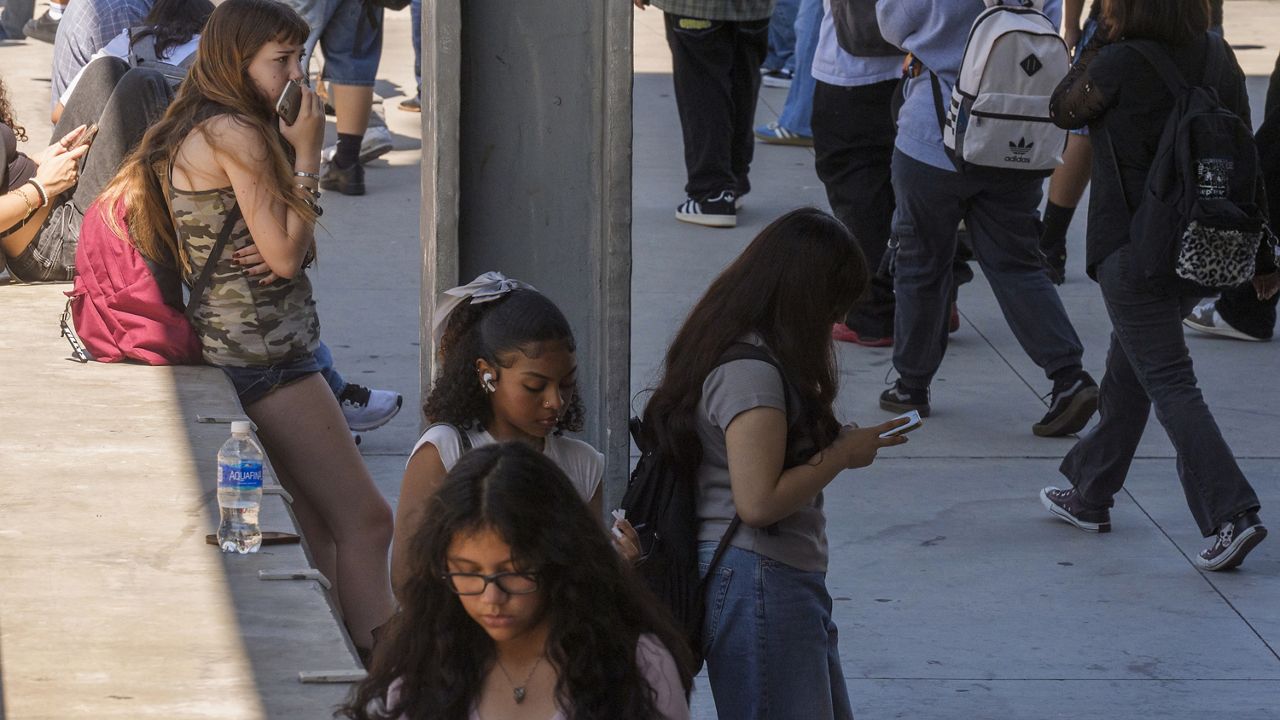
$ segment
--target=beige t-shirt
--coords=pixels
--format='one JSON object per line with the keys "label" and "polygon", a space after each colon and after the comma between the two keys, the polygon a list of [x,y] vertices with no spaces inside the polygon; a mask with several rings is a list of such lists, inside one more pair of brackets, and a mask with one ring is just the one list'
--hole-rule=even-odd
{"label": "beige t-shirt", "polygon": [[[542,452],[564,471],[584,501],[589,502],[601,484],[604,467],[604,456],[587,443],[576,439],[553,435],[547,435]],[[461,438],[457,429],[446,424],[438,424],[428,428],[414,447],[409,459],[424,445],[429,443],[436,447],[446,472],[451,470],[463,453]],[[493,444],[497,442],[485,429],[472,429],[467,431],[473,448]]]}

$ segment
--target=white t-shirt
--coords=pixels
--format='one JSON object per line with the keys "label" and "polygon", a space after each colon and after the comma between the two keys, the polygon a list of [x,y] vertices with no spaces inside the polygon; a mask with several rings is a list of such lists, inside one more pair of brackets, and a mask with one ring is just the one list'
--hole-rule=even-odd
{"label": "white t-shirt", "polygon": [[[129,30],[125,29],[105,46],[91,56],[90,62],[102,57],[113,57],[128,60],[130,48],[129,39]],[[174,47],[162,58],[165,62],[175,65],[179,65],[198,50],[200,35],[196,34],[186,43]],[[59,98],[59,102],[65,106],[72,93],[76,87],[84,71],[83,67],[77,73]]]}
{"label": "white t-shirt", "polygon": [[[604,467],[604,456],[587,443],[576,439],[553,435],[547,435],[542,452],[563,470],[584,501],[589,502],[601,483]],[[414,446],[409,459],[424,445],[429,443],[436,447],[446,472],[451,469],[463,453],[461,438],[457,429],[444,423],[429,428]],[[485,429],[472,429],[467,431],[473,448],[493,444],[497,442]]]}

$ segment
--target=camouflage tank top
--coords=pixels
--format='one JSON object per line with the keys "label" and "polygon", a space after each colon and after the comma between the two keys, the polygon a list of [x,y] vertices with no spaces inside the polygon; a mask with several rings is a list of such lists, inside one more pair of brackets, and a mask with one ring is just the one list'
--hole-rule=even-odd
{"label": "camouflage tank top", "polygon": [[[257,278],[249,278],[231,260],[233,252],[253,242],[244,219],[239,219],[216,265],[211,280],[192,318],[192,324],[201,341],[204,361],[213,365],[237,367],[266,367],[293,360],[315,351],[319,341],[319,323],[309,279],[301,272],[291,279],[281,278],[267,285],[259,285]],[[197,191],[184,191],[171,186],[171,201],[180,240],[189,254],[192,273],[185,278],[189,285],[193,283],[206,263],[235,198],[232,188]]]}

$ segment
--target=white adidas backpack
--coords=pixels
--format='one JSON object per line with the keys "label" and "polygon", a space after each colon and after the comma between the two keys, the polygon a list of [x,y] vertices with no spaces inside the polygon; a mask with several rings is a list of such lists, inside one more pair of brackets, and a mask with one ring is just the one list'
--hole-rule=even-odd
{"label": "white adidas backpack", "polygon": [[1006,5],[1000,0],[983,0],[988,7],[973,21],[944,123],[941,92],[935,76],[932,80],[944,145],[958,168],[968,164],[1007,169],[1049,171],[1061,162],[1068,133],[1054,125],[1049,116],[1050,96],[1069,70],[1069,53],[1053,22],[1041,12],[1044,0],[1015,0]]}

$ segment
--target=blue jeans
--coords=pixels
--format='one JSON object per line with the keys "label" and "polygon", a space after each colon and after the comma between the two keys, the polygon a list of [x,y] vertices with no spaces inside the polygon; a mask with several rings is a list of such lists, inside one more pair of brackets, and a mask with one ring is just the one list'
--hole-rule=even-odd
{"label": "blue jeans", "polygon": [[795,62],[796,38],[794,26],[800,0],[777,0],[773,13],[770,18],[768,33],[768,52],[761,67],[771,70],[785,70],[795,72]]}
{"label": "blue jeans", "polygon": [[414,69],[416,92],[416,97],[421,100],[421,50],[422,0],[411,0],[410,6],[412,27],[412,44],[414,51]]}
{"label": "blue jeans", "polygon": [[318,42],[324,55],[323,79],[338,85],[373,87],[381,57],[383,34],[383,10],[378,6],[369,11],[361,0],[279,0],[294,9],[310,26],[311,32],[304,44],[303,68],[309,72],[311,58]]}
{"label": "blue jeans", "polygon": [[1121,490],[1153,407],[1176,451],[1176,467],[1188,506],[1203,536],[1208,537],[1238,513],[1259,509],[1259,499],[1243,474],[1203,398],[1197,383],[1181,323],[1199,298],[1152,294],[1134,285],[1128,267],[1130,257],[1127,245],[1112,253],[1097,265],[1096,273],[1113,329],[1099,396],[1100,422],[1065,456],[1060,469],[1087,503],[1111,507],[1114,495]]}
{"label": "blue jeans", "polygon": [[340,398],[348,383],[335,368],[333,357],[329,347],[321,340],[315,354],[315,359],[321,373],[336,397]]}
{"label": "blue jeans", "polygon": [[823,10],[823,0],[802,0],[796,18],[795,29],[796,33],[795,72],[778,124],[799,135],[812,137],[811,119],[816,82],[812,75],[811,69],[818,42]]}
{"label": "blue jeans", "polygon": [[236,391],[242,407],[246,408],[278,389],[291,384],[319,371],[320,367],[316,360],[316,355],[312,354],[281,362],[270,367],[244,367],[218,366],[231,381]]}
{"label": "blue jeans", "polygon": [[1042,179],[985,167],[963,172],[944,170],[916,160],[895,149],[890,167],[896,205],[891,234],[898,247],[894,284],[896,303],[893,363],[908,388],[927,388],[943,359],[948,343],[947,321],[956,286],[953,270],[957,249],[956,231],[962,218],[967,224],[974,254],[986,276],[1008,325],[1026,354],[1051,377],[1056,371],[1081,365],[1082,345],[1043,266],[1038,252],[1039,218],[1037,210],[1042,196]]}
{"label": "blue jeans", "polygon": [[[761,555],[730,546],[707,584],[703,644],[711,687],[719,717],[740,720],[852,720],[853,716],[838,650],[838,630],[831,617],[832,602],[825,585],[825,573],[801,571]],[[704,574],[717,544],[704,542],[698,546],[701,569]]]}

